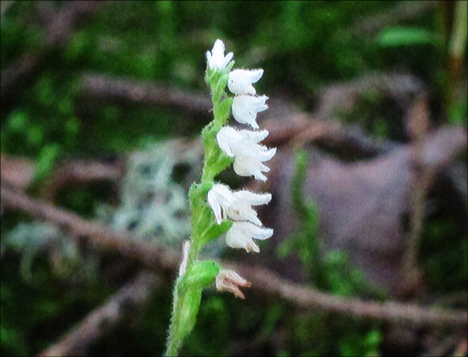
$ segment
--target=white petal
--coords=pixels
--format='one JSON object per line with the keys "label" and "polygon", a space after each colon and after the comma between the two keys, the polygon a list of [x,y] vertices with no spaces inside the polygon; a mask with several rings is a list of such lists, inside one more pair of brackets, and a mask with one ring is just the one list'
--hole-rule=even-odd
{"label": "white petal", "polygon": [[[223,218],[222,213],[225,212],[228,208],[230,206],[235,202],[236,198],[228,187],[224,185],[220,184],[215,184],[209,191],[207,196],[207,200],[209,205],[212,209],[216,219],[216,221],[219,225],[221,223]],[[224,213],[224,218],[226,215]]]}
{"label": "white petal", "polygon": [[219,147],[229,156],[234,158],[234,169],[237,174],[241,176],[253,176],[257,179],[264,181],[268,178],[261,173],[270,171],[262,162],[269,160],[276,154],[276,148],[268,149],[264,146],[257,144],[258,141],[262,140],[269,134],[267,130],[257,131],[242,130],[238,131],[230,127],[224,127],[217,133],[217,139]]}
{"label": "white petal", "polygon": [[206,54],[208,65],[211,69],[216,68],[221,69],[225,68],[232,58],[234,54],[231,52],[224,56],[225,46],[221,40],[217,39],[214,44],[212,51],[208,51]]}
{"label": "white petal", "polygon": [[263,228],[249,222],[233,222],[232,226],[229,230],[226,235],[226,241],[229,246],[235,248],[243,248],[250,252],[259,252],[258,246],[254,243],[252,238],[257,239],[263,240],[268,238],[272,236],[274,230],[267,228]]}
{"label": "white petal", "polygon": [[262,77],[263,73],[263,69],[248,70],[240,69],[236,69],[229,73],[228,87],[231,92],[236,95],[249,94],[253,95],[256,94],[255,88],[251,84],[258,81]]}
{"label": "white petal", "polygon": [[266,138],[269,134],[268,130],[255,131],[247,130],[240,130],[238,133],[243,137],[249,138],[247,139],[251,141],[257,142],[261,141]]}
{"label": "white petal", "polygon": [[246,202],[250,205],[261,205],[266,204],[271,201],[272,196],[270,193],[260,194],[252,192],[246,190],[242,190],[242,191],[235,192],[234,194],[238,200],[241,200]]}
{"label": "white petal", "polygon": [[256,122],[257,113],[265,110],[269,107],[265,103],[268,97],[264,96],[258,97],[246,95],[238,95],[234,97],[232,108],[232,113],[235,120],[242,124],[246,124],[250,125],[253,129],[258,129],[258,125]]}
{"label": "white petal", "polygon": [[236,222],[237,224],[238,229],[242,230],[246,234],[255,239],[264,240],[270,238],[273,234],[273,229],[260,227],[252,223],[248,222]]}
{"label": "white petal", "polygon": [[237,229],[233,227],[226,233],[226,244],[232,248],[242,248],[249,252],[254,252],[258,253],[260,251],[258,246],[253,242],[252,238],[247,236]]}
{"label": "white petal", "polygon": [[261,173],[263,172],[269,172],[269,168],[263,164],[259,161],[255,161],[250,159],[246,157],[236,157],[233,167],[235,172],[240,176],[254,176],[255,179],[260,180],[265,182],[267,179],[267,177]]}
{"label": "white petal", "polygon": [[217,134],[216,138],[217,138],[218,145],[222,151],[226,153],[229,157],[233,157],[234,153],[232,149],[233,145],[235,147],[236,143],[242,140],[242,136],[234,129],[230,127],[222,127]]}

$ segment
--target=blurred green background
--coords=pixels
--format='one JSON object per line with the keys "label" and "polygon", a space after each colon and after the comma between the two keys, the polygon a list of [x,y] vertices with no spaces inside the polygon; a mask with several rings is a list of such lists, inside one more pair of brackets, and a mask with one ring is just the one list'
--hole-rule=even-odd
{"label": "blurred green background", "polygon": [[[1,154],[28,157],[36,162],[35,183],[39,186],[59,163],[70,158],[90,158],[106,160],[167,138],[197,136],[208,120],[206,116],[184,112],[177,108],[155,106],[90,96],[82,90],[83,75],[96,74],[162,85],[210,97],[204,81],[205,53],[218,37],[224,41],[228,51],[235,54],[236,67],[263,68],[265,74],[257,86],[258,92],[290,101],[303,111],[314,111],[319,88],[330,83],[350,80],[367,73],[401,71],[419,77],[428,88],[439,111],[438,122],[451,124],[466,123],[466,98],[459,94],[459,84],[453,81],[448,43],[450,38],[453,6],[444,2],[392,1],[127,1],[105,2],[78,24],[60,46],[51,47],[46,26],[68,2],[2,1],[1,36],[1,71],[11,69],[25,55],[37,58],[37,64],[27,76],[2,92],[1,125]],[[259,296],[250,302],[238,301],[229,296],[208,293],[204,298],[198,322],[183,351],[183,355],[223,355],[242,354],[242,343],[248,340],[250,350],[259,354],[284,356],[307,355],[376,355],[381,338],[378,324],[332,316],[326,313],[289,314],[298,310],[285,302],[264,301]],[[70,275],[57,273],[42,255],[35,256],[27,278],[20,268],[24,263],[25,248],[12,249],[2,244],[1,301],[1,353],[8,355],[33,355],[44,349],[118,289],[119,284],[95,273],[103,263],[90,273],[80,270],[80,275],[70,280],[76,271],[71,260]],[[112,334],[91,348],[90,355],[160,355],[163,351],[171,301],[170,288],[168,284],[157,291],[151,303],[132,325],[118,327]],[[61,199],[63,205],[86,217],[93,217],[96,204],[105,199],[100,192],[81,190]],[[2,236],[27,217],[20,214],[5,214],[2,218]],[[351,283],[347,289],[333,292],[352,296],[357,290]],[[371,134],[385,136],[385,130],[376,129]],[[466,52],[460,60],[466,70]],[[436,237],[438,228],[429,227]],[[344,258],[336,258],[339,266]]]}

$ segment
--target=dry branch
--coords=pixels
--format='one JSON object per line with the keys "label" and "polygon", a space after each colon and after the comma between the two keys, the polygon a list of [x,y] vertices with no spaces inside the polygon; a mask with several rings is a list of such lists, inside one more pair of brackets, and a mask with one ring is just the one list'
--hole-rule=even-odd
{"label": "dry branch", "polygon": [[128,79],[114,78],[105,75],[87,74],[82,77],[81,85],[81,89],[84,94],[102,98],[116,99],[166,107],[177,107],[196,112],[201,112],[208,115],[212,105],[210,99],[205,95],[200,95],[183,91],[164,85],[158,85],[140,82]]}
{"label": "dry branch", "polygon": [[417,326],[467,326],[468,316],[467,311],[429,307],[425,307],[413,304],[390,301],[382,303],[351,298],[344,298],[334,295],[327,294],[305,286],[291,282],[264,268],[236,264],[230,266],[252,283],[252,287],[268,295],[279,296],[291,302],[300,307],[309,308],[318,308],[357,317],[404,323]]}
{"label": "dry branch", "polygon": [[146,303],[155,287],[160,284],[160,281],[154,273],[143,271],[132,281],[123,287],[104,304],[94,310],[82,321],[68,332],[56,343],[40,353],[39,356],[72,356],[85,355],[88,347],[104,334],[109,332],[110,329],[125,319],[129,318]]}
{"label": "dry branch", "polygon": [[53,49],[63,47],[70,38],[74,29],[81,20],[93,13],[106,2],[102,1],[71,1],[69,2],[64,2],[48,24],[45,30],[46,34],[46,47],[38,51],[30,51],[25,53],[21,56],[7,68],[1,72],[1,77],[0,88],[2,97],[15,88],[18,83],[31,74],[38,64],[46,59],[45,55]]}
{"label": "dry branch", "polygon": [[422,16],[427,12],[436,8],[439,3],[435,1],[420,1],[416,2],[401,2],[391,9],[386,10],[381,13],[363,18],[361,18],[346,31],[357,37],[374,35],[378,31],[384,28],[392,25],[396,25],[404,21],[410,20]]}
{"label": "dry branch", "polygon": [[[264,268],[248,266],[241,264],[222,262],[223,266],[237,271],[252,283],[253,288],[268,295],[279,296],[301,307],[316,308],[347,314],[353,316],[370,318],[389,321],[397,321],[409,324],[418,325],[451,326],[467,326],[468,311],[460,310],[453,310],[430,307],[424,307],[414,304],[405,304],[391,301],[383,303],[343,298],[318,291],[302,285],[293,283]],[[43,218],[67,228],[81,235],[88,235],[91,242],[102,248],[111,248],[116,249],[126,256],[139,260],[148,267],[173,273],[177,268],[179,260],[179,254],[170,249],[139,241],[130,233],[116,233],[96,223],[85,220],[74,214],[55,207],[44,201],[33,199],[22,193],[17,193],[2,184],[1,191],[2,204],[4,208],[16,208],[34,216]]]}
{"label": "dry branch", "polygon": [[87,237],[92,245],[102,249],[113,249],[118,251],[125,256],[138,260],[145,266],[152,269],[157,269],[164,272],[170,272],[177,266],[179,259],[179,253],[172,249],[160,247],[150,243],[140,240],[130,233],[126,232],[114,232],[98,223],[86,220],[73,213],[57,208],[43,200],[33,199],[25,194],[16,192],[2,184],[1,189],[2,208],[11,208],[20,209],[35,217],[45,219],[65,229],[71,230],[76,236]]}

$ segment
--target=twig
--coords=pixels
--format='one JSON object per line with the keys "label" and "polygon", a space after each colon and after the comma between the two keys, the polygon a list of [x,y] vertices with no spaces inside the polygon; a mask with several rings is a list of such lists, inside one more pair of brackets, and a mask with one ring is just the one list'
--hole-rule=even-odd
{"label": "twig", "polygon": [[361,18],[346,31],[358,37],[372,35],[376,32],[388,26],[399,23],[406,20],[415,18],[427,12],[436,8],[438,4],[437,2],[425,1],[420,1],[416,2],[402,2],[396,5],[394,8],[386,10],[381,13],[363,18]]}
{"label": "twig", "polygon": [[207,115],[212,106],[210,100],[204,95],[200,95],[183,91],[163,85],[158,85],[147,83],[138,82],[133,80],[113,78],[104,75],[88,74],[82,77],[81,84],[81,89],[84,94],[98,97],[111,98],[166,107],[177,107],[196,112],[201,112]]}
{"label": "twig", "polygon": [[1,72],[0,93],[2,98],[14,88],[19,81],[31,74],[38,64],[46,59],[45,54],[55,48],[59,48],[64,46],[71,36],[74,29],[80,20],[94,12],[106,2],[103,1],[73,1],[65,3],[60,7],[52,21],[48,23],[46,30],[46,41],[47,45],[44,49],[30,51],[25,53],[21,56],[7,68]]}
{"label": "twig", "polygon": [[234,269],[252,283],[252,287],[269,295],[279,296],[301,307],[318,308],[357,317],[368,318],[393,322],[398,322],[418,326],[467,326],[468,311],[458,310],[453,310],[431,307],[424,307],[414,304],[407,304],[390,301],[382,303],[350,298],[344,298],[334,295],[327,294],[299,284],[293,283],[262,267],[255,267],[238,264],[233,264],[229,267]]}
{"label": "twig", "polygon": [[163,272],[171,273],[177,265],[179,261],[180,254],[173,249],[165,248],[143,241],[132,234],[128,232],[114,232],[98,223],[86,220],[73,213],[57,208],[43,200],[33,199],[23,193],[16,192],[2,184],[1,189],[2,208],[13,208],[20,209],[35,217],[42,218],[71,231],[79,236],[86,236],[92,244],[102,249],[113,249],[128,257],[138,260],[146,267],[159,270]]}
{"label": "twig", "polygon": [[123,170],[119,161],[112,163],[106,163],[93,160],[75,160],[64,164],[56,169],[50,179],[41,190],[41,196],[47,200],[53,202],[57,194],[62,188],[67,186],[69,187],[78,184],[97,182],[104,182],[117,183],[123,176]]}
{"label": "twig", "polygon": [[[251,282],[255,289],[268,295],[279,296],[299,306],[316,308],[343,313],[358,317],[363,317],[391,321],[397,321],[417,325],[454,326],[467,326],[468,311],[460,310],[452,310],[430,307],[423,307],[413,304],[405,304],[394,302],[381,303],[356,299],[346,299],[318,291],[305,286],[293,283],[264,268],[248,266],[236,263],[222,262],[222,266],[236,271]],[[157,246],[140,241],[136,241],[134,236],[128,233],[115,233],[98,224],[83,219],[76,215],[57,208],[43,201],[33,199],[22,193],[16,193],[12,190],[2,185],[1,191],[2,205],[6,208],[15,208],[20,209],[31,215],[44,218],[52,222],[66,227],[82,235],[89,235],[90,241],[103,248],[113,248],[130,257],[138,259],[148,267],[174,273],[180,260],[180,255],[171,249]]]}
{"label": "twig", "polygon": [[95,309],[82,321],[59,339],[59,341],[40,353],[39,356],[70,356],[85,355],[87,348],[101,336],[122,321],[130,317],[147,302],[154,288],[161,283],[160,279],[153,273],[142,271],[134,280],[123,287],[104,304]]}
{"label": "twig", "polygon": [[417,292],[420,279],[420,274],[418,266],[418,259],[421,236],[425,216],[426,198],[434,172],[432,168],[424,162],[424,144],[427,140],[427,136],[429,128],[429,122],[427,104],[427,98],[423,96],[419,98],[409,112],[407,119],[407,131],[412,140],[412,149],[414,168],[414,175],[412,185],[410,228],[408,236],[408,246],[404,253],[402,260],[402,266],[403,286],[402,293],[412,295]]}

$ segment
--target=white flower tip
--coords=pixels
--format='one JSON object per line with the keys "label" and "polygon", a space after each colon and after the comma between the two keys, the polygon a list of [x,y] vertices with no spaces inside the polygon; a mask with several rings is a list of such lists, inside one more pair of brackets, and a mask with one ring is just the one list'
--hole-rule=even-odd
{"label": "white flower tip", "polygon": [[209,68],[216,68],[221,69],[225,68],[232,58],[233,54],[232,52],[228,53],[225,57],[224,53],[225,51],[225,46],[222,40],[217,39],[214,44],[212,50],[206,52],[206,56]]}
{"label": "white flower tip", "polygon": [[253,242],[248,242],[245,247],[246,251],[249,253],[259,253],[260,251],[259,247],[252,241]]}

